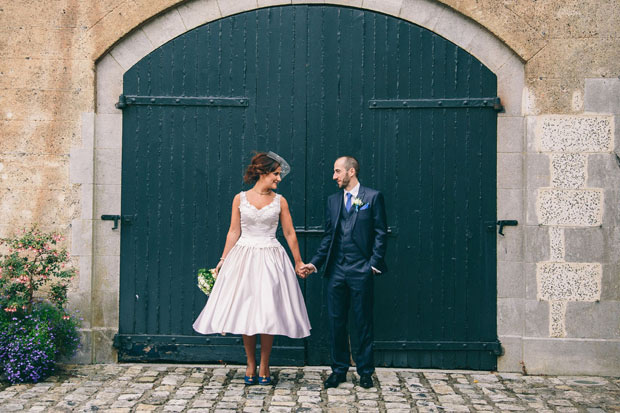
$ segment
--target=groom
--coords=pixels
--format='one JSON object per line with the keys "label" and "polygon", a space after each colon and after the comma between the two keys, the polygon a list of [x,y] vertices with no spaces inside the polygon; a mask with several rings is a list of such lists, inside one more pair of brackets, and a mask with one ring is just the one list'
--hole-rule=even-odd
{"label": "groom", "polygon": [[331,343],[332,373],[324,384],[325,388],[335,387],[345,381],[350,362],[347,322],[349,306],[352,305],[353,315],[358,332],[359,348],[354,358],[362,387],[369,388],[373,386],[372,375],[374,371],[373,348],[373,294],[374,274],[383,273],[387,271],[384,259],[386,248],[387,229],[385,208],[383,195],[376,190],[361,186],[358,179],[359,173],[359,163],[353,156],[342,156],[335,161],[333,178],[343,191],[328,196],[325,214],[325,232],[315,256],[301,268],[305,276],[323,266],[327,284],[328,316]]}

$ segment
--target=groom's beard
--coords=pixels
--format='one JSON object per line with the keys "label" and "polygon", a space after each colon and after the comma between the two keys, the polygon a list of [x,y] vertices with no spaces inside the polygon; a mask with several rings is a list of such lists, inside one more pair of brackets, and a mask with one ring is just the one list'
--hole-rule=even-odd
{"label": "groom's beard", "polygon": [[347,176],[345,176],[340,183],[338,183],[339,188],[342,189],[346,188],[348,185],[350,181],[350,178]]}

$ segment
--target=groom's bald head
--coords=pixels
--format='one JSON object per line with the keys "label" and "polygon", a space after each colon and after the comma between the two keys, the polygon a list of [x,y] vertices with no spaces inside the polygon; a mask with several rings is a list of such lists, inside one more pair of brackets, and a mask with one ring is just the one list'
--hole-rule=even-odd
{"label": "groom's bald head", "polygon": [[345,168],[348,172],[352,167],[355,171],[355,176],[359,178],[360,167],[358,161],[355,157],[351,156],[343,156],[339,158],[338,157],[337,161],[342,160]]}

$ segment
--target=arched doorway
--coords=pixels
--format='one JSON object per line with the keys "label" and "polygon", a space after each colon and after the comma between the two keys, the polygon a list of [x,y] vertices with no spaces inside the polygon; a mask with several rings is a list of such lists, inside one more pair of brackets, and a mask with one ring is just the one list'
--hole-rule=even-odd
{"label": "arched doorway", "polygon": [[[352,8],[314,5],[274,7],[239,14],[196,28],[153,51],[124,75],[123,132],[122,214],[133,217],[132,224],[122,228],[121,249],[120,323],[117,341],[120,360],[244,361],[242,345],[236,337],[203,337],[192,333],[190,325],[205,301],[195,286],[195,269],[216,262],[224,243],[233,195],[240,190],[241,173],[253,149],[273,149],[289,160],[294,170],[279,190],[290,202],[304,257],[311,257],[319,241],[325,197],[336,190],[330,178],[333,159],[347,152],[360,158],[363,183],[385,192],[391,233],[387,259],[392,271],[376,280],[376,358],[379,365],[425,367],[495,369],[498,346],[496,330],[495,235],[496,77],[474,57],[432,32],[393,17]],[[278,339],[273,361],[290,364],[329,364],[322,281],[317,276],[303,283],[314,332],[308,340]]]}

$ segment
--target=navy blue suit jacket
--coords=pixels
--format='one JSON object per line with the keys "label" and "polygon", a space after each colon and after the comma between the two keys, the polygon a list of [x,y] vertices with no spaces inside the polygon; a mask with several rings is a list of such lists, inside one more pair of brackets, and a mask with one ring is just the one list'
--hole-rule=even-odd
{"label": "navy blue suit jacket", "polygon": [[[353,210],[354,218],[352,238],[363,255],[367,258],[370,265],[383,273],[387,272],[387,267],[384,260],[386,248],[387,234],[387,227],[384,197],[381,192],[360,185],[358,197],[363,201],[363,205],[369,204],[363,209]],[[333,257],[332,250],[336,230],[338,226],[342,208],[344,208],[344,199],[343,190],[328,196],[325,214],[325,232],[315,255],[310,261],[320,272],[322,267],[329,268],[330,261]]]}

